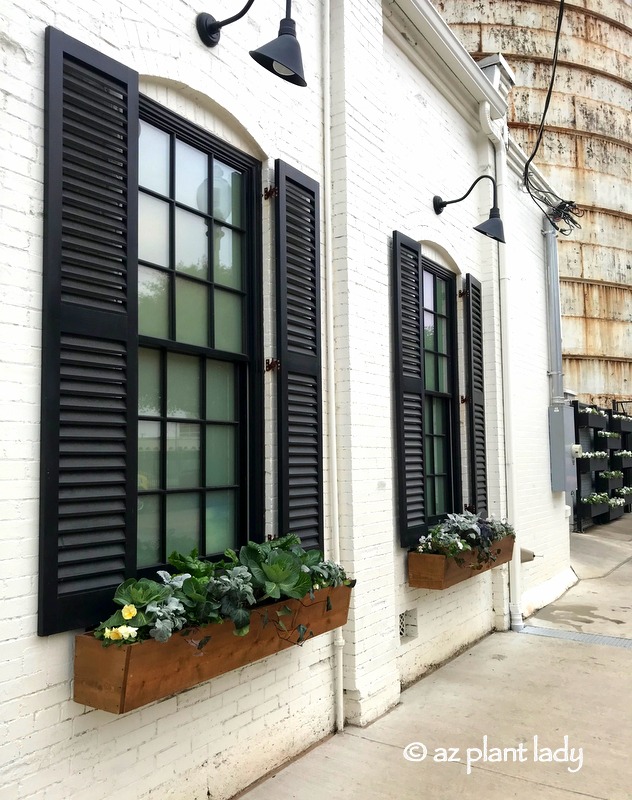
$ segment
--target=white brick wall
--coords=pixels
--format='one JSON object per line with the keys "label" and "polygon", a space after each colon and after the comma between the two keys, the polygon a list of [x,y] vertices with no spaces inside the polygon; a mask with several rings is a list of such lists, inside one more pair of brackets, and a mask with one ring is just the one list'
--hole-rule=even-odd
{"label": "white brick wall", "polygon": [[[134,800],[226,798],[333,730],[332,637],[328,635],[119,718],[75,704],[71,699],[73,635],[36,637],[38,529],[43,145],[43,55],[45,26],[50,24],[140,71],[143,92],[264,162],[264,186],[272,182],[273,158],[281,157],[322,182],[321,2],[297,2],[295,13],[309,87],[303,90],[275,79],[252,61],[247,52],[275,36],[284,3],[256,3],[246,18],[223,30],[220,46],[211,52],[199,43],[194,26],[197,10],[183,0],[159,8],[147,2],[74,3],[34,0],[26,9],[10,1],[1,10],[0,159],[0,376],[0,703],[0,800],[96,800],[113,797]],[[476,102],[454,99],[411,61],[405,44],[384,36],[380,0],[334,0],[332,18],[332,198],[335,341],[326,345],[335,359],[336,409],[325,400],[325,413],[336,412],[342,561],[358,580],[345,637],[346,714],[351,721],[364,725],[398,701],[400,687],[494,627],[492,584],[506,577],[506,567],[443,592],[414,591],[405,584],[405,560],[395,530],[390,311],[390,239],[395,228],[424,242],[437,259],[461,275],[471,271],[484,286],[490,500],[496,514],[505,510],[498,290],[495,246],[471,230],[489,207],[488,185],[440,219],[432,212],[432,194],[455,198],[492,162],[488,146],[477,125]],[[512,255],[511,318],[517,334],[512,340],[520,493],[517,523],[525,544],[547,557],[524,568],[522,581],[530,603],[557,590],[568,558],[562,497],[549,493],[546,409],[548,401],[542,249],[538,216],[512,181],[504,214]],[[272,208],[264,202],[264,357],[275,356]],[[266,533],[276,530],[274,376],[266,377]],[[417,618],[417,638],[400,646],[397,615],[410,609]],[[211,13],[221,18],[235,12],[227,0],[218,0]]]}

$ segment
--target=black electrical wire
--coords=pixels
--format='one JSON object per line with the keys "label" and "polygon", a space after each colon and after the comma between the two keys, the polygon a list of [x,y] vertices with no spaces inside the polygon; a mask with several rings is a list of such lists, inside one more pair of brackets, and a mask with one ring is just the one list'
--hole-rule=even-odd
{"label": "black electrical wire", "polygon": [[581,227],[576,218],[583,215],[583,211],[579,210],[573,200],[564,200],[553,192],[538,189],[532,182],[530,172],[530,166],[540,146],[544,130],[546,117],[551,99],[556,72],[562,24],[564,16],[565,0],[560,0],[556,29],[554,51],[552,61],[552,70],[542,115],[534,148],[524,167],[524,184],[530,196],[549,220],[556,230],[564,235],[570,235],[573,229]]}

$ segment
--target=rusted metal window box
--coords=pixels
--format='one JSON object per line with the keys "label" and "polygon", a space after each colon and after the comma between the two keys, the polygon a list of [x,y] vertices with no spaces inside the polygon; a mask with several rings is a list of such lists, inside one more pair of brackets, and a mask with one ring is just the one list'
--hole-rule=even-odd
{"label": "rusted metal window box", "polygon": [[[312,601],[308,595],[300,600],[289,599],[251,609],[250,632],[244,636],[234,636],[234,625],[231,621],[204,626],[185,635],[178,631],[165,644],[151,640],[120,646],[113,645],[106,647],[89,633],[77,635],[75,645],[74,674],[74,700],[79,703],[116,714],[124,713],[177,693],[344,625],[347,620],[352,587],[342,586],[317,590]],[[197,645],[207,636],[212,637],[201,650]],[[306,629],[302,636],[298,628],[302,625]],[[290,608],[291,613],[287,614],[284,607]]]}
{"label": "rusted metal window box", "polygon": [[411,587],[442,590],[508,562],[512,557],[515,540],[513,536],[507,536],[493,543],[492,552],[496,554],[496,560],[482,565],[478,563],[476,550],[466,552],[458,559],[441,555],[413,552],[408,552],[408,582]]}

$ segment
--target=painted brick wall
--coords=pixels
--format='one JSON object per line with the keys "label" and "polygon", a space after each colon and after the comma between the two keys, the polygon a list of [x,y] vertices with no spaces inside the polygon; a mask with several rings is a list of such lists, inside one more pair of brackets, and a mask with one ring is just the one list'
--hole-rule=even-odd
{"label": "painted brick wall", "polygon": [[[73,636],[36,637],[42,238],[43,49],[45,25],[52,25],[140,71],[143,92],[263,161],[264,185],[273,181],[273,159],[280,157],[322,182],[321,3],[297,2],[295,13],[309,87],[302,90],[275,79],[251,61],[247,52],[276,35],[282,4],[260,3],[242,21],[225,29],[219,48],[210,52],[199,43],[194,25],[197,9],[180,0],[159,9],[147,2],[75,3],[34,1],[27,9],[7,2],[0,13],[2,68],[0,131],[0,357],[2,384],[0,403],[0,704],[0,800],[97,800],[114,796],[126,800],[223,800],[330,732],[333,727],[332,643],[329,635],[120,718],[76,705],[71,699]],[[476,103],[448,96],[434,80],[422,74],[400,45],[384,34],[380,0],[335,0],[332,13],[332,211],[337,440],[342,563],[358,578],[345,646],[346,715],[353,723],[366,724],[397,702],[401,684],[408,682],[494,627],[493,580],[488,574],[446,592],[412,591],[405,583],[405,560],[395,530],[390,317],[390,239],[394,228],[425,242],[438,260],[463,274],[471,271],[484,285],[490,495],[495,513],[505,510],[497,269],[494,246],[470,229],[490,206],[486,189],[454,213],[437,218],[430,207],[433,193],[455,196],[491,163],[489,147],[478,130]],[[515,361],[527,362],[522,380],[514,385],[522,421],[520,470],[529,489],[520,508],[520,526],[528,545],[547,552],[525,575],[525,589],[537,596],[542,585],[553,586],[568,557],[562,537],[563,503],[547,491],[546,406],[547,402],[541,245],[538,219],[512,183],[510,218],[523,228],[515,242],[522,252],[513,302],[519,307],[525,292],[534,300],[530,308],[515,309],[518,331],[533,336],[533,348],[517,335]],[[276,530],[274,377],[269,374],[266,385],[266,533]],[[275,356],[271,208],[264,203],[264,357]],[[409,610],[417,625],[417,638],[400,644],[398,618]],[[219,17],[235,12],[226,0],[210,10]]]}

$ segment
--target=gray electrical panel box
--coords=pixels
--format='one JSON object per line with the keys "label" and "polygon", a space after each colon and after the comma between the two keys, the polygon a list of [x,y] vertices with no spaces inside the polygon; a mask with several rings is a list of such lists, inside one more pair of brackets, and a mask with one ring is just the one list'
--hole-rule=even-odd
{"label": "gray electrical panel box", "polygon": [[575,442],[574,408],[562,404],[549,407],[549,431],[551,474],[551,487],[554,492],[570,492],[577,490],[577,475],[575,461],[570,449]]}

